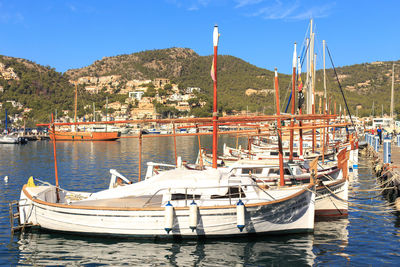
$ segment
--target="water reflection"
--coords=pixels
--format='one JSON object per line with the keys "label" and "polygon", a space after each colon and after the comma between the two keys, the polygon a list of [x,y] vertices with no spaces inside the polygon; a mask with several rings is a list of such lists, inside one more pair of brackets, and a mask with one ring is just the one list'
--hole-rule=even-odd
{"label": "water reflection", "polygon": [[20,236],[18,244],[20,252],[18,264],[41,265],[71,265],[100,264],[146,266],[156,266],[160,265],[179,266],[246,266],[253,265],[257,266],[264,265],[285,265],[289,264],[312,265],[315,257],[312,250],[313,242],[312,235],[303,235],[280,237],[266,237],[254,239],[218,241],[186,241],[169,243],[159,242],[149,242],[130,240],[118,240],[80,237],[51,233],[28,233]]}
{"label": "water reflection", "polygon": [[349,229],[348,231],[349,220],[346,218],[342,219],[326,221],[320,221],[315,224],[314,235],[314,251],[317,257],[316,263],[347,263],[350,259],[350,255],[346,254],[346,250],[349,244]]}
{"label": "water reflection", "polygon": [[[127,239],[122,240],[94,238],[44,232],[29,233],[10,237],[8,217],[8,202],[18,198],[22,186],[30,175],[54,183],[54,177],[52,142],[31,142],[24,146],[0,146],[1,155],[0,160],[0,178],[9,175],[8,184],[0,180],[0,265],[78,265],[95,264],[152,266],[156,265],[179,266],[185,265],[212,266],[220,265],[235,266],[299,265],[345,265],[349,264],[354,265],[394,265],[399,263],[400,221],[399,214],[390,213],[384,210],[385,200],[375,191],[368,190],[376,187],[376,181],[369,168],[360,168],[358,180],[354,183],[349,193],[354,205],[350,204],[349,219],[316,223],[314,235],[292,235],[284,237],[263,237],[247,240],[225,240],[219,241],[207,240],[203,242],[191,241],[168,243]],[[60,182],[61,186],[71,190],[87,190],[94,191],[108,187],[110,168],[114,168],[133,180],[138,178],[138,139],[123,139],[117,142],[61,142],[57,144]],[[174,163],[174,145],[173,138],[164,137],[143,139],[142,170],[146,167],[146,161],[152,161],[170,163]],[[193,161],[197,155],[198,147],[197,137],[179,137],[177,141],[177,152],[184,160]],[[219,143],[221,147],[225,141],[235,147],[235,138],[222,136]],[[202,136],[201,141],[204,146],[211,146],[211,137]],[[244,138],[239,142],[243,145],[248,140]]]}

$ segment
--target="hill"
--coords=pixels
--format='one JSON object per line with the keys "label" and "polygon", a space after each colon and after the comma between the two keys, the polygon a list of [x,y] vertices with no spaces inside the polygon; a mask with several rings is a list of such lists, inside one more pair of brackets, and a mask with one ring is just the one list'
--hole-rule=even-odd
{"label": "hill", "polygon": [[[200,87],[202,91],[200,98],[207,103],[204,107],[192,107],[191,114],[199,117],[211,114],[213,85],[210,76],[212,56],[201,56],[192,50],[185,48],[170,48],[158,50],[151,50],[105,58],[95,61],[92,65],[78,69],[72,69],[63,74],[56,71],[49,66],[42,66],[28,60],[4,56],[0,56],[0,101],[3,111],[6,107],[10,114],[22,114],[31,124],[48,121],[51,112],[66,113],[72,118],[74,87],[72,82],[84,77],[97,77],[97,81],[103,80],[103,84],[98,83],[104,89],[95,94],[88,93],[84,83],[79,85],[79,116],[88,112],[87,107],[96,102],[96,110],[101,110],[104,106],[106,96],[110,102],[117,101],[124,102],[127,97],[128,83],[133,80],[153,80],[157,78],[167,78],[181,89],[189,87]],[[271,115],[274,111],[273,78],[273,72],[253,65],[239,58],[227,55],[218,55],[218,99],[220,111],[228,112],[245,110],[264,112]],[[375,114],[380,114],[383,104],[385,114],[389,112],[392,62],[375,62],[359,64],[337,68],[338,75],[348,101],[350,109],[355,113],[356,105],[363,106],[358,111],[360,115],[370,115],[373,100],[376,108]],[[328,94],[339,103],[343,102],[333,70],[327,68]],[[284,110],[290,91],[291,81],[290,75],[279,74],[282,110]],[[322,93],[323,87],[322,70],[318,70],[316,76],[317,83],[316,91]],[[400,61],[397,61],[396,73],[396,92],[398,91]],[[395,103],[396,109],[400,114],[400,103]],[[0,119],[4,120],[4,112],[0,112]]]}
{"label": "hill", "polygon": [[[121,79],[153,79],[159,77],[167,78],[174,82],[178,83],[181,88],[195,86],[202,88],[210,103],[212,95],[212,81],[210,77],[210,68],[213,56],[200,56],[191,49],[179,48],[168,48],[170,49],[152,50],[125,55],[104,58],[95,62],[90,66],[80,69],[75,69],[65,72],[73,79],[84,76],[121,75]],[[274,113],[273,80],[273,72],[268,70],[257,67],[239,58],[227,55],[218,55],[218,100],[220,109],[228,112],[234,110],[264,111],[269,114]],[[337,69],[340,81],[352,113],[356,113],[356,106],[363,107],[358,110],[359,115],[367,116],[371,113],[372,101],[375,101],[375,114],[380,114],[382,105],[384,105],[384,112],[389,113],[392,62],[373,62],[341,67]],[[331,98],[344,108],[344,104],[333,69],[326,69],[328,93]],[[282,108],[286,105],[291,84],[291,79],[289,75],[279,74]],[[319,69],[316,73],[316,91],[321,94],[323,90],[323,71]],[[400,80],[400,71],[395,71],[395,78],[397,85]],[[244,93],[249,89],[254,89],[256,93],[248,95]],[[400,103],[395,103],[396,109],[400,114]],[[207,112],[211,112],[211,107],[209,103]],[[400,60],[395,62],[400,69]],[[306,77],[303,72],[303,82]],[[318,107],[319,102],[317,98],[316,102]]]}

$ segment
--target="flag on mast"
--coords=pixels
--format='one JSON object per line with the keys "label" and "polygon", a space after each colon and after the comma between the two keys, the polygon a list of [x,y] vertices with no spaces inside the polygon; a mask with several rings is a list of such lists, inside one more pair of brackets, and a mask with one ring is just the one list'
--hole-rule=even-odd
{"label": "flag on mast", "polygon": [[212,64],[210,73],[211,75],[212,80],[215,82],[216,81],[215,76],[214,61],[215,60],[212,60]]}
{"label": "flag on mast", "polygon": [[[218,47],[218,43],[220,34],[219,34],[218,30],[218,26],[216,25],[214,26],[213,37],[213,41],[214,51]],[[214,63],[215,59],[214,57],[212,61],[211,72],[210,70],[211,77],[214,82],[216,81],[216,76]],[[214,52],[214,56],[215,58],[215,54]]]}

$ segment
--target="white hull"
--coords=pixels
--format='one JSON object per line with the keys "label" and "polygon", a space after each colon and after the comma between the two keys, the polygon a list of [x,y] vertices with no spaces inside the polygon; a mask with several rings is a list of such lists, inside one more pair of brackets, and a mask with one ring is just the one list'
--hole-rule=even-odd
{"label": "white hull", "polygon": [[315,213],[316,217],[346,217],[348,214],[348,186],[349,182],[345,179],[334,181],[324,181],[324,186],[317,186],[317,191],[315,207]]}
{"label": "white hull", "polygon": [[[20,223],[31,223],[42,228],[58,231],[106,235],[116,235],[144,237],[149,236],[167,238],[175,236],[190,237],[204,236],[211,237],[221,237],[254,234],[267,234],[299,232],[312,232],[314,225],[314,206],[315,194],[310,190],[300,190],[292,197],[286,197],[285,199],[255,204],[246,204],[245,215],[245,227],[241,232],[236,225],[237,221],[236,205],[229,205],[217,207],[199,207],[197,228],[193,232],[189,226],[189,207],[178,207],[174,209],[174,217],[172,230],[169,234],[164,230],[165,212],[164,207],[152,208],[114,208],[79,206],[52,203],[34,199],[30,194],[48,189],[48,185],[34,188],[34,190],[25,186],[21,193],[20,206]],[[49,195],[49,199],[55,197]]]}

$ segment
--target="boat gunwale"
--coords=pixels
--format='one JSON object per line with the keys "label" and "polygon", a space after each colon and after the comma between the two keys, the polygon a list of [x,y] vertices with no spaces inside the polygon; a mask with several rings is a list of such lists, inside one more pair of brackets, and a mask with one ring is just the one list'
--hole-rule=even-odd
{"label": "boat gunwale", "polygon": [[[27,185],[25,184],[22,190],[26,197],[33,202],[44,205],[53,207],[62,208],[73,209],[94,210],[127,211],[163,211],[166,207],[154,208],[150,207],[146,208],[119,208],[115,207],[95,206],[87,206],[71,205],[56,203],[52,203],[38,199],[34,198],[27,190]],[[247,207],[253,207],[270,205],[286,201],[292,198],[294,198],[306,192],[311,190],[315,186],[312,184],[308,184],[307,187],[302,189],[295,193],[291,195],[278,200],[274,200],[266,202],[254,203],[244,205]],[[211,210],[232,208],[236,208],[236,204],[232,205],[210,206],[199,206],[198,208],[202,210]],[[175,210],[188,210],[191,208],[189,207],[174,207]],[[315,194],[315,191],[312,192]]]}

